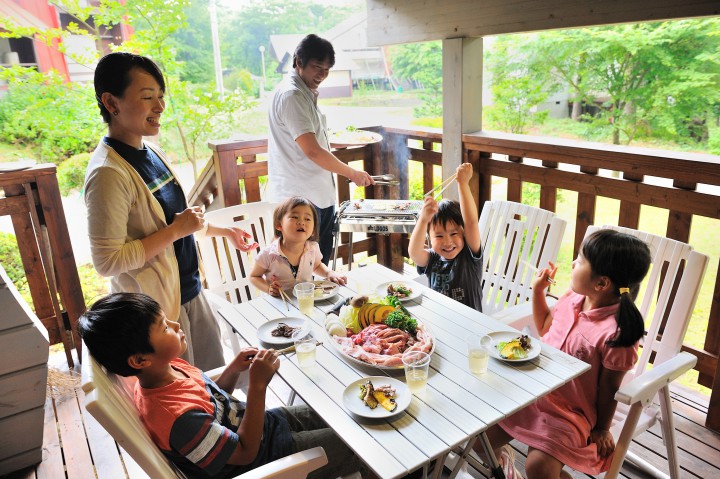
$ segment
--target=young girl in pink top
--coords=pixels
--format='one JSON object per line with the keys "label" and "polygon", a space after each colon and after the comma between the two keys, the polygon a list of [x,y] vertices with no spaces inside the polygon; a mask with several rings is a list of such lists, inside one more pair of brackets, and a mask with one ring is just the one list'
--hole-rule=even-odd
{"label": "young girl in pink top", "polygon": [[292,288],[295,284],[313,280],[313,275],[324,277],[328,280],[342,285],[346,284],[346,277],[337,274],[322,263],[322,256],[317,241],[319,227],[317,211],[312,203],[303,197],[289,197],[274,210],[273,220],[276,239],[258,255],[250,275],[250,280],[255,287],[276,297],[280,295],[280,289],[287,290]]}
{"label": "young girl in pink top", "polygon": [[[636,237],[606,229],[591,234],[584,242],[577,258],[573,261],[570,289],[558,302],[552,311],[548,308],[544,292],[557,270],[556,265],[540,270],[533,283],[533,319],[543,342],[591,364],[591,370],[511,416],[489,430],[489,439],[495,448],[515,438],[529,446],[525,470],[529,479],[571,477],[562,467],[566,464],[576,470],[594,475],[607,470],[610,465],[615,444],[609,431],[616,406],[615,395],[627,371],[632,368],[637,359],[638,341],[644,333],[644,319],[634,303],[640,284],[650,268],[651,256],[648,246]],[[520,477],[514,467],[512,449],[506,445],[495,451],[508,479]],[[478,441],[474,447],[480,454],[482,449]]]}

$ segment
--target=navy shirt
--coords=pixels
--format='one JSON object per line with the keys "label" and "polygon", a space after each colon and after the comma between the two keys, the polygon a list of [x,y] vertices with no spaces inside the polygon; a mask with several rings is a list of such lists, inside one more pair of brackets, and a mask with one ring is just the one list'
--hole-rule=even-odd
{"label": "navy shirt", "polygon": [[478,311],[482,311],[482,250],[478,256],[474,255],[466,243],[462,251],[452,260],[446,260],[434,251],[429,251],[430,256],[428,263],[425,267],[417,267],[418,274],[427,274],[429,285],[432,289],[441,293]]}
{"label": "navy shirt", "polygon": [[[187,208],[187,203],[179,184],[171,172],[157,154],[145,145],[139,150],[120,141],[105,137],[104,142],[113,149],[134,168],[141,177],[150,191],[160,204],[164,213],[167,225],[172,224],[176,213],[180,213]],[[178,263],[181,292],[181,305],[193,299],[201,292],[201,287],[198,265],[198,256],[193,234],[174,241],[173,246]]]}

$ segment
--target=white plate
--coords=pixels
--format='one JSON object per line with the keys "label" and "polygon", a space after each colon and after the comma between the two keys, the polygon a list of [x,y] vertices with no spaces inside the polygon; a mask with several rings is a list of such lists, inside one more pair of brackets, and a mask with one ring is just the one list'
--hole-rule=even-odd
{"label": "white plate", "polygon": [[364,130],[346,131],[334,131],[329,133],[329,142],[332,147],[341,148],[352,146],[362,146],[382,141],[382,136],[377,133]]}
{"label": "white plate", "polygon": [[[392,377],[380,376],[372,376],[357,380],[349,385],[345,390],[343,394],[343,403],[347,410],[361,417],[379,419],[390,417],[398,414],[404,411],[409,405],[412,399],[412,395],[404,383]],[[365,383],[368,379],[377,387],[389,384],[396,390],[396,400],[397,407],[391,412],[379,405],[374,409],[367,407],[359,396],[360,392],[360,385]]]}
{"label": "white plate", "polygon": [[385,297],[388,295],[387,289],[390,284],[396,285],[401,285],[411,290],[412,292],[409,296],[402,298],[398,298],[401,302],[414,300],[422,295],[422,287],[419,283],[415,284],[411,284],[414,282],[398,281],[389,282],[383,283],[377,287],[375,291],[378,296]]}
{"label": "white plate", "polygon": [[531,336],[531,347],[529,351],[527,351],[527,357],[520,359],[508,359],[501,356],[497,348],[497,344],[501,342],[507,342],[518,337],[522,334],[518,332],[500,331],[502,332],[492,332],[487,334],[493,339],[493,345],[489,351],[490,356],[502,361],[511,362],[524,362],[535,358],[541,353],[541,340]]}
{"label": "white plate", "polygon": [[[350,362],[359,366],[374,368],[381,370],[385,370],[394,371],[403,370],[403,366],[401,362],[399,366],[388,366],[369,363],[353,357],[347,354],[342,348],[341,344],[338,343],[333,336],[331,336],[325,329],[325,334],[328,342],[334,346],[340,354],[342,358]],[[431,357],[434,352],[436,344],[436,340],[433,335],[433,343],[429,353]],[[419,323],[421,322],[415,318]]]}
{"label": "white plate", "polygon": [[294,317],[288,317],[286,318],[280,318],[269,321],[260,326],[257,330],[257,338],[262,342],[273,345],[284,345],[292,343],[293,341],[291,337],[274,336],[270,333],[281,323],[284,323],[292,327],[304,327],[308,326],[306,319]]}
{"label": "white plate", "polygon": [[9,172],[25,170],[30,168],[36,164],[36,161],[31,159],[27,159],[18,161],[5,163],[0,163],[0,172]]}

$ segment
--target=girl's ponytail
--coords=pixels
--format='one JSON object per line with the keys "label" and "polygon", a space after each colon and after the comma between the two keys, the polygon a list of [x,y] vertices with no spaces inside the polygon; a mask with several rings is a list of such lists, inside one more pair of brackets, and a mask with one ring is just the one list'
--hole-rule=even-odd
{"label": "girl's ponytail", "polygon": [[651,259],[650,250],[646,243],[634,236],[608,229],[597,231],[586,238],[582,247],[583,256],[589,261],[594,275],[608,277],[615,287],[615,292],[619,297],[619,307],[616,315],[617,331],[607,343],[610,347],[630,347],[644,335],[644,320],[634,301],[638,294],[640,285],[649,270]]}
{"label": "girl's ponytail", "polygon": [[[644,320],[641,313],[635,304],[633,299],[638,295],[636,290],[634,295],[630,295],[630,288],[620,288],[620,295],[619,306],[616,318],[618,328],[615,334],[607,343],[610,347],[630,347],[644,335]],[[640,289],[638,284],[635,289]]]}

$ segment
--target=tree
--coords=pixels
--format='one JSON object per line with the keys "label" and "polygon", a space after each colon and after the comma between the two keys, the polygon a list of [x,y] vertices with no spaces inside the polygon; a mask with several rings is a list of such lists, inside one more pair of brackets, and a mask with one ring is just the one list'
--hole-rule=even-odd
{"label": "tree", "polygon": [[416,117],[428,116],[433,117],[442,116],[442,44],[438,41],[409,44],[394,46],[391,53],[393,73],[397,78],[411,81],[424,90],[419,97],[423,102],[422,106],[415,108],[414,113]]}
{"label": "tree", "polygon": [[[110,50],[139,52],[152,58],[160,65],[166,77],[167,89],[166,96],[169,124],[177,129],[183,145],[183,152],[192,165],[196,177],[198,172],[197,159],[197,145],[204,143],[209,135],[218,136],[235,127],[238,110],[247,109],[251,104],[244,92],[229,92],[221,102],[215,93],[197,94],[196,89],[180,79],[184,72],[185,65],[178,58],[178,32],[187,27],[187,12],[191,5],[190,0],[148,0],[123,4],[110,0],[103,0],[96,6],[84,7],[86,1],[76,0],[63,0],[62,9],[76,20],[68,25],[68,31],[53,29],[46,30],[9,25],[5,27],[4,37],[33,37],[41,40],[65,53],[63,41],[70,33],[92,37],[97,45],[101,45],[104,33],[113,26],[122,22],[135,28],[133,36],[121,45],[110,44]],[[0,70],[0,78],[27,78],[25,82],[17,81],[12,84],[8,95],[13,94],[13,88],[22,89],[32,84],[33,88],[41,88],[44,83],[43,77],[51,77],[52,73],[39,76],[18,67]],[[87,55],[68,54],[78,63],[90,66],[97,60],[97,51]],[[213,92],[215,88],[205,85],[204,90]]]}

